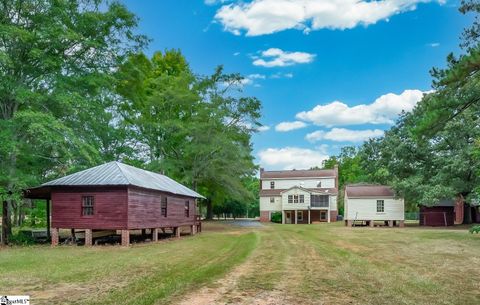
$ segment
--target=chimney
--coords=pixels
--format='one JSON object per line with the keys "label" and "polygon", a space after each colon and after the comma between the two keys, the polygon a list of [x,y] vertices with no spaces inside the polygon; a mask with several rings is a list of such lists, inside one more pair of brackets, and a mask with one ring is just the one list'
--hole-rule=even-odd
{"label": "chimney", "polygon": [[264,168],[261,167],[260,169],[260,173],[264,172]]}

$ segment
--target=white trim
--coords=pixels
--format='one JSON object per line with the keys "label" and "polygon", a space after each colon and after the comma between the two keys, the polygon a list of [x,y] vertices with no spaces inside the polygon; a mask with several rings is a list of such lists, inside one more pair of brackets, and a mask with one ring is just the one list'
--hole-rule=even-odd
{"label": "white trim", "polygon": [[349,199],[376,199],[380,198],[393,199],[401,199],[400,197],[390,196],[362,196],[352,197],[348,196]]}
{"label": "white trim", "polygon": [[323,177],[323,176],[321,177],[296,177],[278,178],[268,178],[260,177],[260,179],[264,181],[267,180],[296,180],[313,179],[327,179],[336,178],[336,176],[327,176]]}

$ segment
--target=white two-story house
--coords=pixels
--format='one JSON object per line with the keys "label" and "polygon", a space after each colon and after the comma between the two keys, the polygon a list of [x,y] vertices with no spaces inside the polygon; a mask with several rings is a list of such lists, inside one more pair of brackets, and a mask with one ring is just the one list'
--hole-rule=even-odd
{"label": "white two-story house", "polygon": [[282,212],[282,223],[287,224],[307,224],[319,222],[331,222],[336,220],[338,214],[337,207],[338,183],[338,166],[333,169],[311,170],[294,170],[270,171],[260,170],[260,220],[266,222],[271,220],[271,216],[273,212]]}

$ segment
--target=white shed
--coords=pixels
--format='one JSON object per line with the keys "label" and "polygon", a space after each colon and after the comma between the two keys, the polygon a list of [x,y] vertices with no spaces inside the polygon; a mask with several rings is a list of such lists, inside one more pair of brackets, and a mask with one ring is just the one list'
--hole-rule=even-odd
{"label": "white shed", "polygon": [[404,226],[404,202],[402,198],[396,197],[394,192],[389,186],[379,185],[373,185],[360,184],[356,185],[347,185],[345,188],[344,207],[345,215],[345,224],[348,226],[364,223],[373,227],[376,221],[381,222],[390,226]]}

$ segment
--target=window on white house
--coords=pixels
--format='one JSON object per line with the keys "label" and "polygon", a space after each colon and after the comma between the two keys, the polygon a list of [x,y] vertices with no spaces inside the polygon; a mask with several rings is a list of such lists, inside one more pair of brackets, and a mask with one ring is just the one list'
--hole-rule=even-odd
{"label": "window on white house", "polygon": [[288,195],[288,203],[293,203],[293,196],[292,195]]}
{"label": "window on white house", "polygon": [[272,181],[270,183],[270,189],[274,189],[275,187],[275,183],[276,182]]}
{"label": "window on white house", "polygon": [[299,221],[303,221],[303,211],[297,211],[297,220]]}
{"label": "window on white house", "polygon": [[320,220],[327,220],[327,212],[325,211],[320,211]]}
{"label": "window on white house", "polygon": [[299,195],[299,201],[300,203],[304,203],[304,195]]}
{"label": "window on white house", "polygon": [[329,205],[329,196],[327,195],[314,195],[312,194],[311,196],[310,203],[312,207],[328,207]]}
{"label": "window on white house", "polygon": [[377,213],[383,213],[384,211],[384,200],[377,200]]}
{"label": "window on white house", "polygon": [[298,195],[294,195],[294,203],[298,203]]}
{"label": "window on white house", "polygon": [[275,198],[274,197],[270,197],[270,203],[274,203],[275,202]]}

